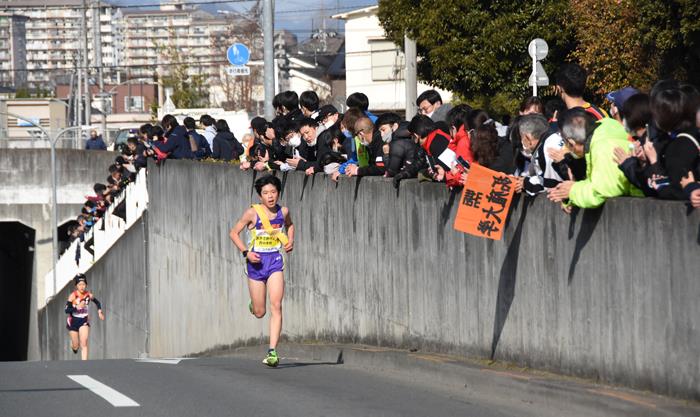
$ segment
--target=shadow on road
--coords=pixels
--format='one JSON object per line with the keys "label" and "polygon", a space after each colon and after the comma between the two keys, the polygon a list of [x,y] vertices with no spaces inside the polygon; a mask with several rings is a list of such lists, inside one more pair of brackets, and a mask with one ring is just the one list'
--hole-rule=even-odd
{"label": "shadow on road", "polygon": [[287,363],[279,364],[275,369],[291,368],[311,366],[315,366],[319,365],[323,366],[334,365],[339,365],[339,363],[333,362],[295,362],[291,363]]}

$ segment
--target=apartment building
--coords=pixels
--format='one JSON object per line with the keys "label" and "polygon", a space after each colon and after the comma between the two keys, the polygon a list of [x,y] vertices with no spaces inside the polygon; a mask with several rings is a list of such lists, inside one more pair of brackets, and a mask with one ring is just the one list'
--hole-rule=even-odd
{"label": "apartment building", "polygon": [[[88,63],[94,65],[94,53],[92,9],[93,0],[87,1],[88,7],[83,8],[83,0],[57,0],[50,2],[43,0],[18,0],[14,1],[0,1],[0,12],[26,17],[26,47],[27,87],[53,89],[58,80],[65,80],[67,76],[73,72],[76,65],[83,65],[80,56],[80,36],[86,36],[88,44]],[[98,1],[102,64],[106,67],[105,76],[109,82],[117,73],[111,69],[116,63],[112,34],[112,20],[116,9],[113,5]],[[81,15],[86,14],[86,32],[81,31]],[[0,36],[0,40],[6,40],[5,36]]]}
{"label": "apartment building", "polygon": [[26,30],[25,25],[28,18],[24,16],[7,13],[0,13],[0,86],[5,87],[16,88],[25,86],[27,81],[26,42]]}
{"label": "apartment building", "polygon": [[225,57],[212,43],[215,34],[223,32],[227,29],[227,21],[200,10],[171,5],[152,10],[120,9],[115,16],[115,47],[117,51],[118,60],[128,65],[129,78],[154,77],[156,69],[159,75],[167,75],[170,70],[169,62],[172,61],[171,50],[177,51],[177,59],[187,62],[189,75],[205,75],[209,78],[219,76],[219,68],[225,63]]}

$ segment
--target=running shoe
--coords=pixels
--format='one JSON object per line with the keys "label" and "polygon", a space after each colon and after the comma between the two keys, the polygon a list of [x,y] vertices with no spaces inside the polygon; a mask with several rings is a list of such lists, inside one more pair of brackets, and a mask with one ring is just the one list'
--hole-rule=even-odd
{"label": "running shoe", "polygon": [[273,349],[269,350],[265,358],[262,362],[264,364],[270,367],[276,367],[279,363],[279,359],[276,350]]}

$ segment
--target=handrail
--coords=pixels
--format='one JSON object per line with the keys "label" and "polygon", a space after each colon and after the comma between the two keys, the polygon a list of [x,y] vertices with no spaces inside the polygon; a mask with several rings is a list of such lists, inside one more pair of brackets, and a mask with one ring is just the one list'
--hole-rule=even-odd
{"label": "handrail", "polygon": [[[58,260],[55,267],[56,277],[55,292],[51,278],[54,271],[52,270],[47,273],[45,281],[45,300],[54,296],[79,273],[87,273],[90,269],[111,247],[142,215],[148,205],[147,178],[146,169],[141,169],[138,173],[134,182],[127,185],[120,196],[116,198],[106,211],[102,218],[93,225],[91,229],[84,234],[82,239],[75,239]],[[114,214],[115,209],[122,203],[126,203],[126,220]]]}

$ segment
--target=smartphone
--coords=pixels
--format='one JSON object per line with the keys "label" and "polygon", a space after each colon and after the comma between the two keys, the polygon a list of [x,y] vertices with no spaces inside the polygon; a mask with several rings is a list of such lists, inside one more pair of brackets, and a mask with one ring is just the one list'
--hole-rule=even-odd
{"label": "smartphone", "polygon": [[470,163],[460,156],[455,160],[461,165],[461,166],[467,169],[470,169]]}

